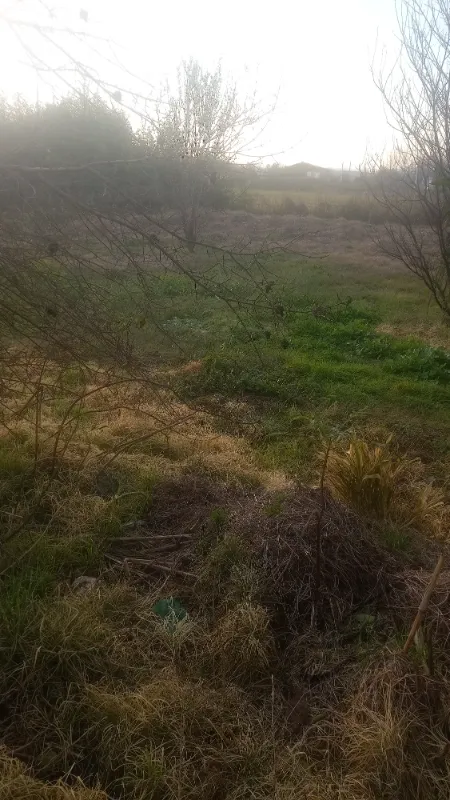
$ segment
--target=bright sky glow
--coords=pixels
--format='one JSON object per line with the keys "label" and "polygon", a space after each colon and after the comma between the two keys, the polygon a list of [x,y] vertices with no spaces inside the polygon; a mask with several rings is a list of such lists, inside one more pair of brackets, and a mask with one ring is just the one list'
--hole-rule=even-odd
{"label": "bright sky glow", "polygon": [[[54,18],[49,22],[58,28],[73,27],[114,42],[114,54],[101,42],[91,45],[113,60],[118,57],[123,65],[143,81],[121,74],[120,82],[128,88],[148,92],[148,83],[157,88],[164,78],[173,76],[179,60],[193,56],[206,66],[213,67],[220,58],[224,71],[235,78],[242,89],[251,91],[255,84],[263,105],[269,105],[278,92],[277,107],[257,146],[251,145],[254,155],[276,154],[276,159],[282,163],[306,161],[330,167],[358,166],[367,151],[378,152],[388,146],[391,134],[387,125],[381,100],[372,82],[370,67],[376,50],[386,46],[391,57],[398,51],[394,0],[279,0],[275,3],[258,0],[230,0],[222,5],[206,0],[124,0],[114,3],[110,0],[7,0],[0,0],[0,15],[15,18],[49,20],[44,7],[53,9]],[[26,63],[27,57],[11,28],[0,19],[0,88],[8,95],[18,92],[31,101],[51,99],[57,89],[51,76],[45,73],[38,78]],[[71,47],[106,80],[117,81],[120,70],[90,50],[72,42]],[[68,63],[62,54],[50,54],[50,46],[30,32],[27,40],[37,58],[54,66],[63,66]],[[80,8],[88,12],[87,22],[80,18]],[[65,47],[68,39],[61,35],[60,41]],[[67,73],[66,78],[69,83],[74,77]]]}

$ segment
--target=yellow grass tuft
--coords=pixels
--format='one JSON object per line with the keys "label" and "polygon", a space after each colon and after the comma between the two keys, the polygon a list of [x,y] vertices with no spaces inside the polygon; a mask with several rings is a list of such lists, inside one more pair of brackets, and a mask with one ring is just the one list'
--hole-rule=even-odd
{"label": "yellow grass tuft", "polygon": [[223,692],[204,681],[182,680],[173,670],[165,670],[135,691],[122,692],[112,691],[99,687],[88,687],[86,691],[86,706],[90,714],[93,737],[97,731],[101,756],[100,769],[116,776],[116,788],[125,784],[136,798],[151,797],[153,792],[158,791],[162,797],[169,797],[180,791],[183,797],[207,798],[224,797],[236,781],[237,776],[243,776],[252,765],[252,758],[260,758],[265,749],[264,744],[265,738],[259,715],[241,692],[231,685]]}
{"label": "yellow grass tuft", "polygon": [[10,756],[5,748],[0,748],[0,800],[107,800],[107,794],[99,789],[87,789],[79,780],[71,787],[62,781],[54,784],[45,783],[34,778],[26,766],[17,759]]}
{"label": "yellow grass tuft", "polygon": [[214,661],[221,674],[240,683],[249,684],[267,677],[274,653],[274,640],[270,629],[268,612],[262,606],[244,602],[224,613],[211,635],[211,648]]}
{"label": "yellow grass tuft", "polygon": [[425,481],[423,475],[424,470],[420,460],[394,454],[390,448],[391,436],[384,445],[373,445],[361,439],[354,439],[346,450],[331,449],[327,458],[325,482],[335,497],[365,515],[384,520],[389,519],[402,525],[411,526],[438,536],[449,535],[446,529],[449,516],[443,491]]}
{"label": "yellow grass tuft", "polygon": [[389,452],[388,445],[372,446],[360,439],[354,439],[346,451],[329,450],[326,468],[326,483],[338,499],[353,506],[363,513],[385,518],[388,514],[395,494],[405,477],[411,473],[413,461],[395,457]]}
{"label": "yellow grass tuft", "polygon": [[348,708],[341,721],[341,748],[347,771],[361,782],[369,796],[390,798],[407,797],[429,798],[434,797],[444,800],[447,792],[446,781],[440,774],[442,755],[447,745],[443,729],[445,725],[446,712],[439,701],[438,685],[422,676],[420,680],[407,663],[399,655],[389,655],[364,671]]}

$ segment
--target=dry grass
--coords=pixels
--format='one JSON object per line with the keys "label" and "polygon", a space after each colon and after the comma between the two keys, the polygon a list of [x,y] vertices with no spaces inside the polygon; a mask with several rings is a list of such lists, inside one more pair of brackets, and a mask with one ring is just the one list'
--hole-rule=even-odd
{"label": "dry grass", "polygon": [[[12,397],[4,402],[0,428],[7,437],[13,437],[37,463],[40,472],[62,461],[66,466],[83,470],[86,482],[92,482],[97,471],[112,462],[117,467],[132,468],[172,475],[187,469],[204,469],[231,481],[235,479],[283,487],[287,484],[284,474],[258,468],[254,454],[245,439],[217,432],[213,417],[178,401],[172,392],[161,387],[167,376],[155,372],[154,378],[144,383],[116,379],[112,381],[100,370],[93,370],[86,383],[65,385],[66,371],[59,371],[53,363],[33,364],[33,370],[28,363],[17,371],[16,388]],[[38,377],[52,384],[63,383],[55,396],[36,408],[35,388]],[[36,413],[40,415],[38,435],[36,429]]]}
{"label": "dry grass", "polygon": [[230,609],[220,618],[211,635],[211,649],[214,660],[219,672],[230,680],[242,685],[253,686],[256,682],[267,679],[274,661],[275,644],[273,634],[270,629],[270,622],[267,610],[259,605],[255,605],[249,602],[243,602]]}
{"label": "dry grass", "polygon": [[377,326],[377,332],[383,334],[400,338],[412,338],[417,339],[426,343],[432,347],[438,347],[446,349],[450,349],[450,331],[444,329],[444,325],[432,324],[421,324],[416,322],[413,324],[407,322],[394,324],[382,323]]}
{"label": "dry grass", "polygon": [[[164,491],[161,485],[148,547],[158,530],[170,537],[170,530],[193,524],[198,532],[189,547],[192,568],[200,571],[198,583],[173,578],[170,585],[154,581],[151,593],[113,582],[108,571],[92,591],[80,594],[67,588],[56,597],[37,602],[20,622],[11,617],[9,630],[3,626],[1,700],[8,712],[0,724],[3,740],[29,760],[45,787],[26,775],[31,788],[22,789],[23,773],[16,764],[9,795],[7,774],[0,782],[5,797],[103,798],[100,791],[53,784],[63,774],[79,775],[87,786],[100,785],[109,797],[137,800],[183,796],[197,800],[327,798],[401,797],[410,800],[444,800],[445,761],[439,760],[446,740],[446,721],[445,646],[449,636],[448,576],[445,572],[430,609],[436,659],[436,677],[427,678],[419,651],[406,661],[383,652],[383,639],[401,630],[414,611],[427,580],[427,571],[405,570],[402,561],[387,555],[355,516],[326,496],[324,517],[319,627],[311,627],[311,612],[314,602],[314,519],[321,498],[311,489],[287,496],[277,515],[272,513],[274,495],[263,490],[216,489],[202,478],[182,518],[177,508],[164,517]],[[153,609],[156,598],[176,595],[186,607],[189,615],[174,626],[165,624]],[[209,515],[218,498],[240,508],[238,516]],[[201,579],[203,567],[219,576],[220,594]],[[173,478],[167,490],[177,492]],[[210,527],[205,532],[202,521],[208,518]]]}
{"label": "dry grass", "polygon": [[[102,431],[101,444],[102,448],[113,450],[118,438],[122,445],[126,436],[130,443],[127,449],[132,458],[134,451],[141,457],[153,457],[157,459],[159,468],[165,461],[165,473],[173,474],[182,470],[202,469],[215,474],[223,480],[231,482],[236,479],[253,483],[263,483],[275,487],[286,487],[286,478],[280,473],[261,470],[257,465],[254,453],[244,439],[217,432],[212,417],[202,412],[194,412],[188,406],[171,401],[165,407],[162,403],[144,404],[134,412],[122,412],[113,429]],[[160,428],[173,423],[174,416],[181,421],[177,426],[163,434],[156,433]],[[145,437],[145,441],[139,441],[139,437]]]}
{"label": "dry grass", "polygon": [[326,465],[326,482],[335,496],[365,514],[371,514],[385,519],[390,511],[393,500],[401,485],[410,478],[415,464],[410,460],[393,456],[388,448],[389,442],[380,446],[370,446],[367,442],[357,439],[352,441],[345,453],[330,449]]}
{"label": "dry grass", "polygon": [[79,780],[73,787],[61,781],[52,785],[35,779],[23,763],[9,755],[3,747],[0,751],[0,800],[107,800],[107,794],[100,790],[85,788]]}
{"label": "dry grass", "polygon": [[445,502],[445,496],[443,491],[425,481],[423,467],[418,459],[410,459],[393,453],[390,439],[383,445],[372,445],[360,439],[352,440],[347,450],[330,450],[327,459],[325,481],[334,496],[363,514],[385,520],[390,519],[401,524],[425,530],[437,536],[446,536],[448,532],[447,526],[449,509]]}
{"label": "dry grass", "polygon": [[342,219],[325,219],[314,216],[301,217],[297,214],[260,214],[243,211],[213,212],[208,218],[205,234],[221,246],[231,246],[242,241],[267,242],[268,237],[278,243],[287,244],[292,252],[307,253],[311,258],[322,257],[332,254],[333,264],[354,265],[361,269],[388,276],[401,273],[403,269],[397,261],[380,253],[374,241],[372,226],[362,221]]}
{"label": "dry grass", "polygon": [[390,798],[414,796],[444,798],[448,791],[449,771],[443,754],[447,747],[447,699],[445,686],[432,679],[417,675],[408,664],[398,656],[390,656],[375,664],[371,664],[361,678],[356,691],[342,720],[342,751],[351,771],[356,775],[363,776],[364,787],[375,796]]}
{"label": "dry grass", "polygon": [[[430,606],[422,639],[405,660],[397,655],[427,582],[437,546],[421,539],[415,563],[385,548],[379,529],[324,491],[297,485],[259,469],[245,441],[216,433],[209,415],[189,408],[164,391],[150,396],[138,384],[126,384],[90,394],[79,408],[74,435],[69,425],[52,457],[69,397],[48,403],[37,445],[32,408],[13,424],[14,439],[4,437],[0,447],[0,484],[5,512],[23,522],[31,506],[34,516],[20,547],[5,547],[2,556],[0,679],[0,734],[6,747],[0,755],[0,799],[113,800],[298,800],[379,800],[444,800],[448,795],[448,642],[450,638],[449,572],[443,572]],[[348,454],[332,451],[327,469],[331,490],[363,511],[443,534],[446,511],[438,491],[425,483],[419,464],[363,443],[354,443]],[[155,602],[174,597],[187,614],[170,625],[159,614]],[[81,573],[99,576],[91,591],[75,590],[72,579]]]}

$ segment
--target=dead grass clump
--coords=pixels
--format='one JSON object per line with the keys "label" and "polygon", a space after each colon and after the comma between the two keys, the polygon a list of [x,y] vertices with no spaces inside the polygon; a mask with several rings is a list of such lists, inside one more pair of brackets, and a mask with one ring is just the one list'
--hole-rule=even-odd
{"label": "dead grass clump", "polygon": [[89,705],[92,709],[95,716],[105,717],[112,722],[137,735],[141,734],[156,746],[164,745],[167,754],[177,755],[180,735],[183,730],[187,741],[191,741],[193,747],[198,740],[207,740],[211,743],[234,738],[239,732],[239,723],[240,715],[235,713],[247,706],[244,695],[232,687],[226,694],[209,686],[204,681],[192,682],[182,679],[170,669],[162,672],[150,682],[133,692],[125,692],[109,691],[102,687],[89,686],[86,691]]}
{"label": "dead grass clump", "polygon": [[352,506],[362,513],[382,518],[386,518],[396,493],[404,480],[411,475],[413,461],[394,457],[389,451],[387,445],[373,447],[361,440],[353,440],[346,452],[333,450],[329,452],[328,456],[325,480],[334,495],[340,500]]}
{"label": "dead grass clump", "polygon": [[405,695],[399,691],[394,680],[401,680],[403,676],[398,669],[395,678],[390,671],[392,666],[381,673],[371,672],[365,676],[356,694],[352,699],[350,708],[345,717],[342,727],[342,746],[345,758],[354,773],[366,776],[367,785],[375,784],[387,792],[399,792],[405,767],[404,756],[409,727],[413,724],[414,718],[412,712],[409,694]]}
{"label": "dead grass clump", "polygon": [[117,641],[113,625],[104,615],[101,600],[96,592],[92,591],[80,596],[71,595],[49,603],[44,606],[29,631],[30,650],[27,655],[32,662],[34,670],[49,674],[60,673],[65,680],[76,681],[85,675],[91,679],[103,677],[106,664],[110,664],[117,660],[113,657]]}
{"label": "dead grass clump", "polygon": [[249,704],[244,694],[231,685],[221,692],[204,681],[183,680],[172,671],[166,670],[134,692],[109,691],[100,687],[87,687],[86,706],[91,717],[91,737],[99,736],[94,746],[98,748],[100,769],[105,783],[113,791],[122,785],[132,787],[134,797],[149,797],[157,789],[164,798],[177,790],[185,797],[208,798],[228,796],[227,792],[250,769],[254,768],[255,751],[260,747],[260,755],[266,751],[261,715]]}
{"label": "dead grass clump", "polygon": [[418,476],[416,481],[412,480],[404,484],[393,509],[393,518],[418,529],[439,539],[447,539],[450,531],[450,507],[445,500],[445,494],[440,488],[426,483]]}
{"label": "dead grass clump", "polygon": [[[16,690],[23,695],[27,691],[43,691],[49,675],[53,675],[53,684],[48,680],[48,689],[54,688],[57,675],[61,680],[78,681],[86,671],[100,674],[104,663],[104,649],[109,647],[112,637],[112,631],[99,614],[92,597],[82,597],[71,600],[65,599],[31,606],[27,617],[10,621],[9,629],[3,629],[3,660],[5,668],[9,669],[9,691],[13,690],[15,681],[10,680],[13,674],[16,679]],[[7,684],[2,689],[7,690]]]}
{"label": "dead grass clump", "polygon": [[326,484],[336,498],[351,506],[364,515],[384,520],[389,519],[400,524],[432,533],[437,536],[443,535],[448,512],[443,491],[425,482],[423,466],[419,460],[397,455],[390,450],[390,437],[387,442],[381,446],[373,445],[358,439],[353,440],[346,451],[333,449],[328,453],[325,478]]}
{"label": "dead grass clump", "polygon": [[390,656],[369,667],[364,673],[343,717],[339,732],[342,755],[346,765],[347,774],[351,773],[374,797],[393,798],[437,798],[441,800],[448,796],[449,769],[443,756],[448,746],[446,727],[447,716],[446,697],[442,695],[442,687],[435,681],[412,671],[407,661],[398,656]]}
{"label": "dead grass clump", "polygon": [[230,578],[232,573],[236,576],[236,569],[249,563],[251,554],[249,546],[243,537],[228,532],[217,540],[207,553],[201,567],[200,580],[203,590],[206,591],[209,584],[212,596],[224,601],[229,587]]}
{"label": "dead grass clump", "polygon": [[[378,643],[372,630],[368,631],[366,636],[362,624],[357,622],[359,629],[352,628],[350,621],[341,633],[334,630],[319,631],[310,629],[293,636],[282,653],[282,673],[285,685],[289,691],[286,721],[288,730],[296,729],[307,719],[311,721],[318,716],[329,721],[333,714],[348,694],[349,688],[358,677],[371,652],[377,647]],[[328,741],[325,748],[329,749]]]}
{"label": "dead grass clump", "polygon": [[0,752],[0,800],[107,800],[107,794],[99,789],[88,789],[79,781],[72,786],[62,782],[54,784],[45,783],[34,778],[29,770],[17,759],[11,757],[5,749],[1,747]]}
{"label": "dead grass clump", "polygon": [[[422,647],[416,648],[416,654],[423,663],[433,661],[433,668],[437,674],[445,678],[450,665],[448,653],[448,645],[450,641],[450,571],[444,570],[440,574],[437,584],[430,598],[424,623],[422,627],[424,643]],[[406,569],[395,576],[393,580],[392,599],[392,612],[399,627],[404,630],[407,625],[412,623],[422,598],[431,578],[432,570]]]}
{"label": "dead grass clump", "polygon": [[136,677],[141,681],[156,670],[171,667],[179,669],[180,673],[191,675],[201,666],[205,653],[204,649],[206,631],[202,620],[187,616],[179,620],[171,616],[163,620],[154,610],[154,606],[156,597],[144,597],[138,605],[134,614],[128,616],[127,657],[134,666]]}
{"label": "dead grass clump", "polygon": [[54,531],[58,530],[66,536],[78,536],[93,533],[100,535],[103,530],[106,534],[118,527],[116,519],[114,504],[98,496],[81,492],[77,486],[72,486],[72,491],[66,486],[63,491],[58,492],[56,486],[47,494],[46,502],[52,506],[47,512],[51,520],[51,526]]}
{"label": "dead grass clump", "polygon": [[252,604],[258,604],[262,595],[264,579],[260,566],[252,560],[245,557],[246,550],[244,546],[243,555],[245,556],[232,565],[229,575],[229,580],[227,590],[227,598],[226,602],[232,605],[246,602]]}
{"label": "dead grass clump", "polygon": [[235,607],[227,610],[211,633],[210,644],[215,668],[220,674],[241,685],[252,685],[256,682],[269,680],[273,667],[275,647],[274,639],[270,629],[270,620],[266,609],[259,605],[254,605],[248,602],[243,602]]}
{"label": "dead grass clump", "polygon": [[152,667],[151,634],[141,626],[139,646],[127,630],[138,615],[139,604],[131,590],[120,587],[94,589],[84,594],[71,594],[42,603],[29,604],[22,613],[3,617],[2,634],[0,699],[7,712],[0,722],[0,730],[6,743],[14,748],[20,741],[22,750],[46,776],[64,773],[76,759],[81,759],[78,741],[82,734],[83,722],[80,716],[80,699],[86,682],[102,682],[106,675],[111,679],[133,681],[150,672]]}

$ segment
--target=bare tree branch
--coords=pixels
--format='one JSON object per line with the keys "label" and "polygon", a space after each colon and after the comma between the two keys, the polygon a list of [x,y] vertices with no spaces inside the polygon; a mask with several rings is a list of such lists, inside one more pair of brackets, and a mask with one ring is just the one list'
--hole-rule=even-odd
{"label": "bare tree branch", "polygon": [[369,161],[366,178],[370,191],[387,211],[392,220],[378,241],[384,252],[399,260],[414,274],[422,280],[445,315],[450,316],[450,105],[450,11],[447,0],[403,0],[396,9],[402,47],[400,56],[392,70],[385,72],[373,73],[375,82],[384,99],[392,127],[398,133],[393,153],[387,162],[382,158],[374,158]]}

